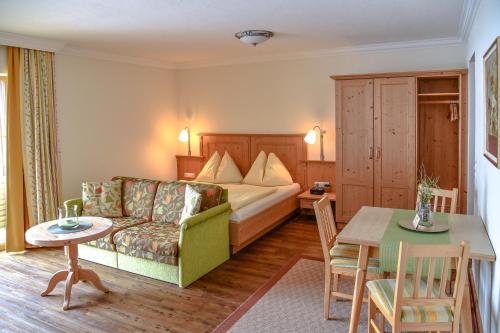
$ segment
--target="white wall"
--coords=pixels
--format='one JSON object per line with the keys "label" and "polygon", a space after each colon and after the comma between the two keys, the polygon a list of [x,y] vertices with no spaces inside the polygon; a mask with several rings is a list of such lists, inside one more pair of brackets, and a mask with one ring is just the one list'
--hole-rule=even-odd
{"label": "white wall", "polygon": [[[179,71],[179,120],[182,125],[191,125],[193,133],[204,132],[271,133],[304,133],[317,123],[328,132],[325,137],[325,154],[327,160],[335,160],[334,105],[334,81],[329,78],[330,75],[378,72],[440,69],[465,68],[463,56],[465,51],[463,47],[441,47],[435,48],[393,50],[347,54],[303,60],[295,60],[232,65],[185,70]],[[319,159],[319,143],[309,147],[309,159]],[[194,153],[198,152],[199,145],[196,137],[193,143]],[[186,148],[182,145],[181,152]]]}
{"label": "white wall", "polygon": [[175,76],[175,72],[170,70],[57,54],[55,60],[56,97],[61,158],[63,197],[66,199],[80,195],[82,180],[104,180],[117,175],[122,175],[164,179],[174,178],[176,170],[174,153],[177,148],[177,127]]}
{"label": "white wall", "polygon": [[[483,62],[483,55],[496,37],[500,35],[500,0],[482,0],[470,33],[467,43],[466,62],[475,54],[475,84],[476,94],[475,113],[476,117],[475,138],[475,182],[474,195],[477,203],[475,213],[481,215],[484,221],[497,256],[500,254],[500,171],[484,157],[485,114]],[[500,332],[500,264],[497,260],[496,264],[481,263],[476,271],[479,288],[479,294],[480,308],[485,332]]]}

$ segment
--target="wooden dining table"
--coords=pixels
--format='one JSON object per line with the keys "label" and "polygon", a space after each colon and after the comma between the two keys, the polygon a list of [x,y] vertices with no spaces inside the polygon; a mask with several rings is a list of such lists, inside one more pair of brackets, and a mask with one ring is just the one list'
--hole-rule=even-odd
{"label": "wooden dining table", "polygon": [[[359,244],[360,248],[355,283],[349,329],[349,333],[357,333],[366,282],[366,271],[369,257],[378,257],[378,251],[381,241],[394,213],[395,209],[363,206],[337,236],[337,241],[341,243]],[[460,245],[461,241],[466,239],[470,244],[470,259],[496,261],[495,253],[481,217],[477,216],[457,214],[448,214],[450,244]],[[463,299],[464,299],[461,314],[461,322],[462,332],[467,333],[473,332],[472,327],[472,322],[469,281],[467,281]]]}

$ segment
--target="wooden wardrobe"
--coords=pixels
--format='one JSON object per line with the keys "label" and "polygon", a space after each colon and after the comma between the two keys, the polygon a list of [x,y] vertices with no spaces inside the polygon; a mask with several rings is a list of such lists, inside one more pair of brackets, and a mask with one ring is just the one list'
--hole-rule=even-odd
{"label": "wooden wardrobe", "polygon": [[439,186],[444,189],[459,188],[460,197],[458,206],[459,212],[466,208],[466,130],[467,126],[466,111],[466,70],[445,71],[390,73],[344,76],[332,76],[335,81],[336,149],[336,189],[337,193],[336,214],[338,222],[348,222],[362,206],[372,206],[415,209],[417,175],[421,165],[425,167],[426,173],[439,178]]}

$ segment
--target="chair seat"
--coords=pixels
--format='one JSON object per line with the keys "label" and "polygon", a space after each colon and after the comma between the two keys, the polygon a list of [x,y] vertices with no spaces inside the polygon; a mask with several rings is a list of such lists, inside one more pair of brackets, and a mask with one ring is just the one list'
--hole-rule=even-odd
{"label": "chair seat", "polygon": [[353,244],[340,243],[336,243],[330,250],[330,256],[333,257],[357,258],[358,258],[359,254],[359,245]]}
{"label": "chair seat", "polygon": [[[348,269],[356,271],[357,270],[358,258],[335,257],[330,259],[330,266],[333,268]],[[380,267],[379,263],[379,259],[375,258],[369,258],[368,262],[367,271],[369,273],[382,274],[383,272]]]}
{"label": "chair seat", "polygon": [[178,265],[178,244],[180,237],[180,230],[179,226],[173,223],[159,222],[149,222],[144,224],[122,230],[116,233],[113,239],[116,246],[116,251],[123,254],[139,258],[151,260],[172,265]]}
{"label": "chair seat", "polygon": [[110,218],[113,224],[111,233],[103,237],[96,240],[91,241],[85,244],[105,250],[111,251],[115,251],[115,246],[113,242],[113,238],[116,233],[126,228],[131,227],[142,224],[147,222],[147,220],[139,218],[131,217],[119,217],[115,218]]}
{"label": "chair seat", "polygon": [[[402,306],[401,321],[409,323],[447,323],[453,321],[453,316],[450,306],[445,306],[433,305],[431,306]],[[374,280],[367,282],[367,286],[374,301],[382,312],[391,317],[393,316],[394,300],[394,296],[396,281],[395,279],[384,279],[380,280]],[[409,280],[406,280],[403,295],[406,297],[411,297],[413,293],[413,282]],[[426,281],[421,281],[420,286],[420,294],[425,294],[426,286]],[[438,295],[438,290],[433,287],[433,296]]]}

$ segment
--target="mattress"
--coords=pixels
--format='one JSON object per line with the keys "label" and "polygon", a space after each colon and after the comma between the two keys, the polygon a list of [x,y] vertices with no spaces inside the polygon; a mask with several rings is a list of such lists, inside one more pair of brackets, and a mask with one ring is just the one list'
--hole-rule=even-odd
{"label": "mattress", "polygon": [[235,211],[248,205],[273,193],[277,191],[277,187],[267,187],[257,186],[245,184],[217,184],[220,186],[228,190],[228,200],[231,205],[232,210]]}
{"label": "mattress", "polygon": [[300,184],[294,182],[294,184],[283,186],[270,187],[276,190],[272,193],[245,206],[235,210],[234,209],[230,216],[230,221],[238,223],[249,218],[282,201],[292,195],[300,193]]}

